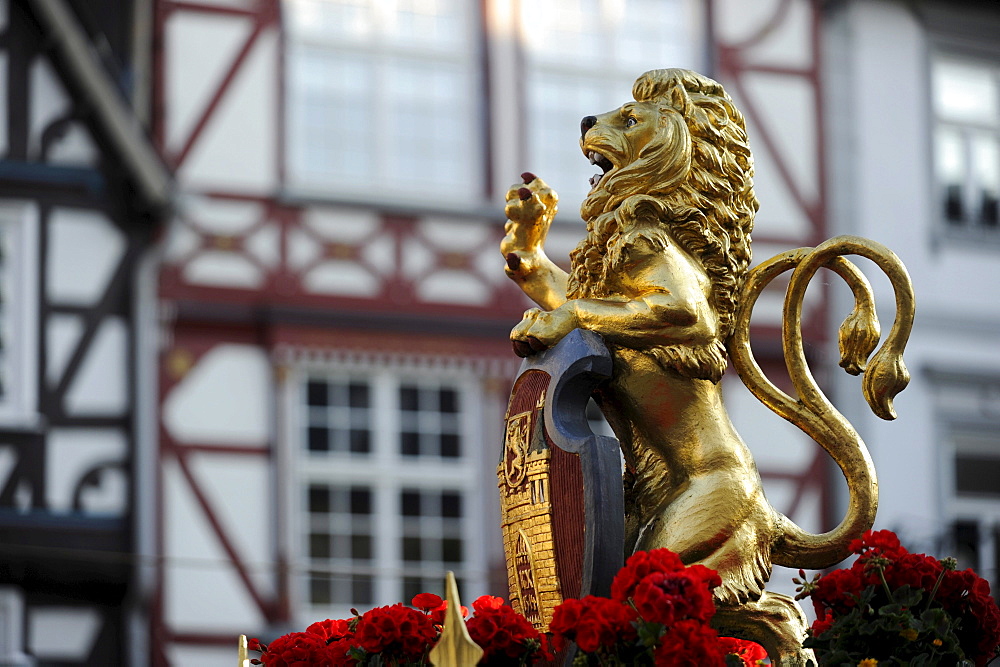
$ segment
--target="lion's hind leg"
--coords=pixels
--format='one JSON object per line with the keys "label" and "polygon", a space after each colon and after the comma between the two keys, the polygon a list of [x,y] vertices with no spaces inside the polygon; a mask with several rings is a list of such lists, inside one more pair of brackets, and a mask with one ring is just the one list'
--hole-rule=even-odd
{"label": "lion's hind leg", "polygon": [[817,664],[812,650],[804,649],[801,644],[806,636],[807,622],[803,611],[793,598],[779,593],[764,592],[760,599],[737,605],[720,605],[712,622],[713,627],[723,636],[731,636],[756,642],[765,648],[773,665],[781,667],[806,667]]}

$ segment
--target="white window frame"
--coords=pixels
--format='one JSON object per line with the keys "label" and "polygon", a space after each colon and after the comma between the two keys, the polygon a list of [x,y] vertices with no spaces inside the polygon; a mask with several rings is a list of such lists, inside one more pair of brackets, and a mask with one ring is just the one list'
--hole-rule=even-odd
{"label": "white window frame", "polygon": [[[975,173],[968,151],[970,137],[974,134],[991,135],[1000,145],[1000,108],[991,123],[943,117],[937,108],[935,100],[937,81],[934,73],[936,66],[950,64],[963,64],[985,69],[991,73],[1000,99],[1000,53],[995,59],[982,54],[972,54],[945,48],[936,48],[931,53],[931,75],[930,86],[932,98],[931,111],[931,131],[934,157],[932,174],[934,199],[934,216],[943,232],[948,237],[1000,241],[1000,220],[993,226],[980,224],[977,213],[965,209],[963,220],[957,221],[948,219],[944,211],[945,185],[938,172],[941,150],[938,144],[939,131],[950,130],[960,135],[965,153],[962,201],[964,209],[971,202],[969,193]],[[994,169],[1000,172],[1000,152],[999,150]]]}
{"label": "white window frame", "polygon": [[945,216],[943,208],[944,199],[942,185],[936,170],[939,158],[936,137],[938,119],[934,103],[934,82],[932,71],[935,61],[939,59],[963,60],[975,63],[985,63],[995,69],[1000,68],[1000,48],[995,37],[1000,28],[1000,18],[992,8],[969,7],[968,11],[954,12],[949,2],[926,3],[924,16],[927,36],[926,67],[927,145],[932,157],[927,170],[927,182],[933,198],[930,209],[934,241],[963,244],[975,244],[978,248],[1000,246],[1000,228],[991,228],[949,223]]}
{"label": "white window frame", "polygon": [[4,394],[0,399],[0,427],[32,429],[40,423],[37,408],[38,382],[38,301],[39,297],[38,210],[35,202],[14,200],[0,201],[0,238],[5,246],[0,272],[0,288],[3,292],[3,314],[0,319],[4,348],[0,366],[3,370]]}
{"label": "white window frame", "polygon": [[[478,60],[479,11],[477,3],[468,3],[467,38],[455,51],[426,45],[400,45],[377,28],[370,38],[355,38],[342,34],[321,36],[296,32],[293,19],[286,18],[285,91],[286,118],[284,130],[287,149],[285,160],[286,186],[293,195],[319,200],[367,201],[376,195],[380,202],[392,205],[412,205],[448,209],[481,204],[483,200],[485,171],[482,167],[485,155],[481,103],[482,86]],[[457,183],[442,179],[440,183],[423,182],[407,184],[393,181],[389,174],[389,165],[395,156],[387,135],[374,131],[370,157],[374,163],[374,174],[368,182],[349,184],[335,182],[336,175],[310,174],[302,163],[304,159],[299,150],[303,144],[298,134],[295,59],[300,49],[320,49],[332,55],[360,56],[371,62],[374,70],[373,98],[367,108],[373,116],[370,128],[377,130],[387,129],[392,92],[387,83],[389,64],[395,60],[404,60],[411,64],[425,64],[432,70],[435,64],[447,64],[460,68],[463,82],[460,97],[467,100],[467,126],[455,129],[463,134],[458,143],[462,152],[453,159],[465,161],[461,173],[468,176],[468,183]],[[394,3],[372,0],[372,9],[380,24],[388,20]],[[295,10],[294,2],[286,0],[284,11],[286,15]],[[439,187],[445,189],[447,196],[442,198]]]}
{"label": "white window frame", "polygon": [[[359,603],[358,611],[403,601],[403,578],[408,568],[402,559],[401,544],[403,529],[399,495],[403,489],[454,490],[461,492],[463,561],[450,567],[462,581],[462,597],[470,599],[487,592],[488,568],[483,521],[487,514],[485,504],[492,495],[483,491],[483,389],[481,379],[470,370],[438,369],[401,363],[333,362],[310,362],[289,366],[284,395],[286,421],[283,465],[290,471],[285,498],[287,532],[283,537],[292,561],[291,603],[296,618],[303,622],[321,618],[349,618],[351,605],[312,605],[309,601],[308,511],[305,491],[311,481],[348,486],[366,486],[372,489],[373,556],[371,570],[374,574],[372,604]],[[308,457],[306,438],[307,379],[321,376],[366,378],[370,385],[370,407],[374,416],[369,456],[353,456],[348,453]],[[454,460],[446,457],[403,457],[399,452],[398,386],[412,380],[427,385],[439,383],[455,386],[460,392],[461,456]],[[440,575],[443,590],[444,571],[423,574],[428,577]],[[379,410],[387,404],[395,409]]]}

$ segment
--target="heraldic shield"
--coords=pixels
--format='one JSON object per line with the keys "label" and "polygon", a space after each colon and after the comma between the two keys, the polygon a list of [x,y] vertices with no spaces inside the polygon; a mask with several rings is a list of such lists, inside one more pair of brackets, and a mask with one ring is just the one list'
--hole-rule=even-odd
{"label": "heraldic shield", "polygon": [[514,383],[506,415],[504,446],[498,469],[501,506],[501,523],[507,562],[511,604],[541,631],[547,630],[554,608],[567,598],[609,594],[611,581],[622,565],[624,542],[623,488],[618,440],[591,432],[585,413],[591,394],[601,381],[610,377],[612,366],[610,354],[598,334],[578,329],[569,334],[553,348],[525,360]]}

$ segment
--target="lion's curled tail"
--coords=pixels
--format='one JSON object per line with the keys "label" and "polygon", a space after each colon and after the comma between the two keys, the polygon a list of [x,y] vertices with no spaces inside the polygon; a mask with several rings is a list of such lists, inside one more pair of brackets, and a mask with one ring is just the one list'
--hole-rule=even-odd
{"label": "lion's curled tail", "polygon": [[[913,289],[905,267],[895,254],[877,242],[853,236],[838,236],[814,248],[802,248],[777,255],[752,270],[747,277],[728,348],[731,359],[743,382],[760,401],[814,439],[833,457],[846,478],[850,494],[849,507],[842,522],[830,532],[817,535],[806,532],[783,515],[779,515],[779,530],[772,548],[773,563],[790,567],[816,569],[830,566],[849,556],[849,543],[873,525],[878,502],[878,490],[874,467],[866,446],[851,424],[834,408],[817,385],[807,365],[802,341],[801,322],[803,300],[808,282],[822,266],[832,270],[850,285],[856,304],[840,328],[841,366],[851,374],[863,374],[863,393],[874,413],[884,419],[895,419],[892,398],[906,387],[910,378],[901,356],[912,326],[914,311]],[[781,318],[783,349],[789,375],[799,399],[793,398],[768,381],[753,357],[749,342],[750,316],[759,294],[776,276],[792,269]],[[894,323],[881,348],[868,360],[881,337],[871,287],[861,272],[842,255],[858,255],[870,259],[886,273],[895,291],[896,311]]]}

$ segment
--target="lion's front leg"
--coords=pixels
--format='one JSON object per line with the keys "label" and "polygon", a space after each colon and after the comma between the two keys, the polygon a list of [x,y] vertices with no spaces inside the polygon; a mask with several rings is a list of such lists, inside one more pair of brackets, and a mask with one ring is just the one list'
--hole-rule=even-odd
{"label": "lion's front leg", "polygon": [[549,348],[556,344],[571,331],[579,326],[575,311],[569,305],[573,302],[568,302],[562,306],[549,311],[533,308],[525,312],[522,321],[511,331],[511,340],[515,353],[522,357],[526,357]]}

